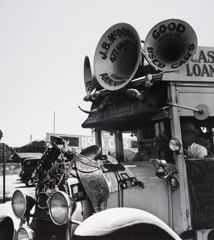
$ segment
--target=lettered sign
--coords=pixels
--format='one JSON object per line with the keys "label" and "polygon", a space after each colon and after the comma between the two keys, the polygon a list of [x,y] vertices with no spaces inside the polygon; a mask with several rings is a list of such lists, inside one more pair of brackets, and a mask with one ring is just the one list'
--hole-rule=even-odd
{"label": "lettered sign", "polygon": [[162,80],[169,81],[184,81],[205,82],[214,82],[214,47],[198,47],[196,53],[193,57],[191,61],[178,71],[165,73],[163,75]]}

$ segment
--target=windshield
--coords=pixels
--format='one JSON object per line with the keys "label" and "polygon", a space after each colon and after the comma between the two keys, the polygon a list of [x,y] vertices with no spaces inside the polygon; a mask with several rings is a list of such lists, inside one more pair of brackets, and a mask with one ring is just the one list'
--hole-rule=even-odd
{"label": "windshield", "polygon": [[169,148],[169,141],[171,137],[170,128],[170,124],[168,119],[162,121],[154,123],[151,123],[147,125],[143,128],[139,130],[138,131],[138,151],[136,154],[137,156],[133,158],[133,161],[148,161],[153,158],[163,159],[167,161],[169,163],[173,163],[173,156],[172,152]]}

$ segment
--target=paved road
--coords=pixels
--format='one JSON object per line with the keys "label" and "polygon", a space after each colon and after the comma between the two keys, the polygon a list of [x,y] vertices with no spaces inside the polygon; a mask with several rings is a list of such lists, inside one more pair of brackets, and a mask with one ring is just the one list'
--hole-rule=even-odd
{"label": "paved road", "polygon": [[17,182],[18,176],[19,175],[7,175],[5,179],[5,189],[6,201],[4,204],[2,200],[3,198],[3,178],[4,177],[0,176],[0,215],[5,215],[9,216],[13,219],[15,228],[17,229],[19,225],[20,220],[18,220],[14,215],[11,206],[11,202],[10,198],[12,197],[13,192],[17,189],[19,189],[28,194],[33,195],[34,195],[34,188],[32,187],[26,187],[25,184],[18,181]]}

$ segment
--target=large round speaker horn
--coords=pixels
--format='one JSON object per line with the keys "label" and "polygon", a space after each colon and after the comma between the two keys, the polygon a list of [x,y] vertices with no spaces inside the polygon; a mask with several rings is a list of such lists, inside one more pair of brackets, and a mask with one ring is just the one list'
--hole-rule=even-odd
{"label": "large round speaker horn", "polygon": [[122,88],[129,83],[135,74],[142,59],[141,52],[141,43],[140,38],[137,32],[131,25],[124,23],[119,23],[111,27],[104,33],[99,42],[96,49],[94,59],[94,70],[96,78],[99,84],[105,89],[114,91]]}
{"label": "large round speaker horn", "polygon": [[87,56],[85,56],[84,65],[84,82],[87,95],[89,93],[90,93],[96,88],[100,89],[101,87],[98,83],[94,76],[93,75],[92,70],[91,72],[91,67],[89,57]]}
{"label": "large round speaker horn", "polygon": [[85,56],[84,65],[84,81],[85,85],[86,93],[90,93],[92,90],[92,83],[93,79],[91,70],[90,61],[88,56]]}
{"label": "large round speaker horn", "polygon": [[181,68],[189,62],[192,58],[196,51],[197,45],[197,38],[196,34],[191,26],[187,23],[181,20],[177,19],[169,19],[159,23],[152,28],[149,32],[145,40],[144,48],[146,60],[156,69],[164,72],[171,71],[175,71]]}

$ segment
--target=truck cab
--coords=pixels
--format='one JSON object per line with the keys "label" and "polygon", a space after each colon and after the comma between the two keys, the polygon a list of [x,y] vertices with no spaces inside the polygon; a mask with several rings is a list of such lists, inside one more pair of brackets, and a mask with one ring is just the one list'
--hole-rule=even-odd
{"label": "truck cab", "polygon": [[[214,180],[213,170],[214,164],[214,107],[213,103],[214,97],[214,92],[213,69],[212,65],[214,49],[206,47],[198,47],[197,51],[193,59],[184,67],[178,71],[174,72],[164,73],[155,77],[155,81],[145,97],[143,102],[133,98],[128,100],[120,96],[124,93],[111,94],[108,106],[100,113],[91,113],[82,125],[85,128],[93,128],[97,134],[97,144],[102,145],[100,136],[104,130],[114,133],[115,139],[116,159],[125,166],[128,166],[134,174],[144,185],[144,194],[132,194],[132,200],[130,200],[130,204],[134,202],[134,206],[152,213],[161,219],[171,227],[176,233],[184,239],[201,239],[199,240],[212,239],[214,232],[214,209],[213,200],[214,196],[213,192]],[[183,135],[182,129],[185,124],[192,124],[198,133],[194,135],[194,143],[204,147],[207,150],[205,156],[201,157],[188,156],[184,148]],[[123,133],[134,134],[143,149],[142,153],[143,157],[143,161],[125,161],[123,151]]]}

